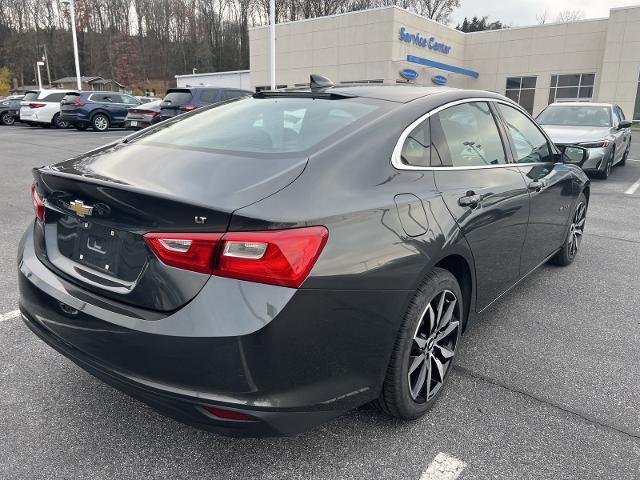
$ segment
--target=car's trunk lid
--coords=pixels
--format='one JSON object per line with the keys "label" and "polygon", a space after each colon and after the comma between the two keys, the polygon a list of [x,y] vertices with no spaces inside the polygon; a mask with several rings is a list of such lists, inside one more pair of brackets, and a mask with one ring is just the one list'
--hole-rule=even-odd
{"label": "car's trunk lid", "polygon": [[152,145],[119,144],[98,150],[56,165],[35,170],[35,179],[46,206],[41,252],[44,260],[66,277],[100,293],[131,304],[159,310],[174,310],[195,296],[209,276],[166,266],[154,256],[142,237],[145,232],[225,232],[233,211],[266,197],[287,186],[305,169],[306,158],[269,159],[246,157]]}

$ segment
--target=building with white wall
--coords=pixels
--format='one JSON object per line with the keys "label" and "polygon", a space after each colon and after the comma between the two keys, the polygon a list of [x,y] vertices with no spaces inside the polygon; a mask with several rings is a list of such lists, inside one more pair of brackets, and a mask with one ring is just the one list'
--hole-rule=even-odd
{"label": "building with white wall", "polygon": [[180,75],[175,75],[176,81],[177,88],[208,86],[210,87],[233,88],[246,90],[250,90],[250,75],[249,70],[232,71],[208,73],[199,73]]}
{"label": "building with white wall", "polygon": [[[308,84],[310,73],[323,74],[337,83],[360,82],[383,83],[408,82],[425,85],[446,84],[454,87],[490,90],[505,94],[536,114],[552,101],[573,100],[612,102],[620,105],[628,118],[633,117],[640,120],[639,82],[640,78],[640,5],[635,7],[613,8],[608,18],[471,33],[464,33],[397,7],[387,7],[279,24],[276,28],[276,79],[279,87]],[[269,27],[258,27],[250,30],[250,83],[252,88],[266,88],[270,84],[269,67]]]}

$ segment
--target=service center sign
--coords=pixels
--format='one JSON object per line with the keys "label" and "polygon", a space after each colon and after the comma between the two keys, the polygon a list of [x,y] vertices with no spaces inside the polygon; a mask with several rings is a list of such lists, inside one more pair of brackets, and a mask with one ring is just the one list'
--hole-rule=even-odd
{"label": "service center sign", "polygon": [[405,27],[403,25],[399,31],[399,40],[409,43],[413,43],[418,46],[425,48],[428,47],[429,49],[437,51],[441,53],[447,54],[451,51],[451,46],[444,44],[446,43],[438,42],[434,36],[426,37],[422,36],[418,33],[415,34],[407,32]]}

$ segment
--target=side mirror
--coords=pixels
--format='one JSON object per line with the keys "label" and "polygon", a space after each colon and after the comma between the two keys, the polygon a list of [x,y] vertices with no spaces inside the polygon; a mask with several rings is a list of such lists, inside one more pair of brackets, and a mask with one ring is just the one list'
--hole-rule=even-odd
{"label": "side mirror", "polygon": [[624,120],[620,122],[618,126],[618,130],[624,129],[627,128],[631,128],[632,124],[632,122],[627,120]]}
{"label": "side mirror", "polygon": [[562,156],[562,162],[569,164],[580,164],[585,161],[588,157],[588,150],[584,148],[576,146],[568,146],[563,149]]}

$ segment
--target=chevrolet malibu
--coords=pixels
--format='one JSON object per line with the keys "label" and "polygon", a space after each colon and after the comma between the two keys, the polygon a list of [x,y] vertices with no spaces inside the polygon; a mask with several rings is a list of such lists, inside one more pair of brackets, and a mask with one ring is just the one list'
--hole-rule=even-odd
{"label": "chevrolet malibu", "polygon": [[334,86],[314,80],[309,90],[264,92],[184,115],[91,152],[51,166],[35,169],[32,193],[35,216],[19,246],[20,309],[27,326],[45,342],[95,376],[175,419],[200,428],[235,436],[292,435],[371,401],[385,414],[406,420],[420,418],[441,395],[466,326],[475,316],[547,260],[562,266],[573,262],[581,244],[590,194],[590,182],[578,166],[587,153],[582,147],[566,147],[562,153],[522,108],[496,93],[410,86]]}

